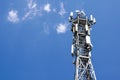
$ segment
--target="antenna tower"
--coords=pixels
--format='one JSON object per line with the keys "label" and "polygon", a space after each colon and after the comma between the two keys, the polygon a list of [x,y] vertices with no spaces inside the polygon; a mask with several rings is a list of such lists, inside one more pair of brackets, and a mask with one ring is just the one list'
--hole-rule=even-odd
{"label": "antenna tower", "polygon": [[96,80],[96,78],[95,74],[91,60],[91,56],[92,44],[91,45],[90,35],[91,25],[95,24],[96,22],[95,18],[91,15],[90,14],[90,19],[88,19],[84,12],[85,11],[82,11],[76,10],[77,15],[74,19],[73,12],[70,13],[69,22],[71,22],[71,30],[73,34],[73,42],[71,48],[71,52],[73,59],[74,57],[73,62],[74,66],[75,64],[75,69],[74,80]]}

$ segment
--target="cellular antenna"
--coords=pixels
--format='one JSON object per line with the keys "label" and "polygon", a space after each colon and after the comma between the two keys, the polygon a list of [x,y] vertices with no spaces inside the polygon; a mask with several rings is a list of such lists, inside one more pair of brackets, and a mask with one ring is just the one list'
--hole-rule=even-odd
{"label": "cellular antenna", "polygon": [[71,52],[73,59],[74,57],[73,61],[74,59],[73,63],[75,66],[75,71],[74,80],[96,80],[96,77],[93,67],[91,60],[91,54],[92,46],[90,38],[90,30],[92,25],[96,23],[95,17],[94,19],[92,15],[90,15],[90,19],[88,19],[88,18],[83,11],[81,12],[78,10],[76,11],[77,15],[74,19],[72,16],[73,16],[73,12],[71,17],[71,14],[69,18],[71,20],[69,20],[71,23],[71,30],[73,34],[73,42],[71,48]]}

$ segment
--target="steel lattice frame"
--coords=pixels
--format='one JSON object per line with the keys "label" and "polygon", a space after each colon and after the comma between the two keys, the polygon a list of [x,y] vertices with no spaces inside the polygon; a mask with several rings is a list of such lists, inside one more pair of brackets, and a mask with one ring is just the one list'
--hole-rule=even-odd
{"label": "steel lattice frame", "polygon": [[82,12],[78,11],[77,14],[76,18],[73,18],[73,14],[72,12],[69,18],[69,20],[72,24],[71,30],[73,34],[73,43],[71,49],[72,57],[73,55],[74,59],[73,63],[75,66],[75,80],[96,80],[96,78],[95,74],[91,60],[91,55],[92,45],[90,39],[90,33],[91,25],[95,24],[96,20],[91,15],[90,21],[85,15],[83,11]]}

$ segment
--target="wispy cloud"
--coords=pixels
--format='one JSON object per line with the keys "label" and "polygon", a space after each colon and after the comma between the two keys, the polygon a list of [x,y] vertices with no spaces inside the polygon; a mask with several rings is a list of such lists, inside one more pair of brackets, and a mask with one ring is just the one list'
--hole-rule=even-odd
{"label": "wispy cloud", "polygon": [[51,11],[51,7],[50,9],[51,5],[48,3],[44,5],[44,11],[49,12]]}
{"label": "wispy cloud", "polygon": [[[49,12],[53,13],[57,13],[58,16],[58,14],[62,16],[66,13],[66,10],[65,10],[63,2],[60,3],[60,10],[56,10],[58,9],[54,7],[52,8],[51,9],[51,4],[49,3],[43,4],[43,6],[39,6],[34,0],[28,0],[27,4],[27,8],[26,6],[25,11],[23,17],[20,17],[19,19],[18,15],[18,11],[16,10],[11,10],[8,12],[8,16],[7,17],[8,21],[15,23],[20,22],[21,20],[21,22],[26,20],[29,19],[33,19],[36,15],[37,17],[42,15],[42,13],[47,12],[49,16]],[[66,33],[68,29],[68,23],[60,23],[54,28],[56,28],[56,32],[59,34]],[[50,34],[50,29],[51,29],[48,24],[50,22],[45,22],[45,21],[41,24],[43,24],[43,32],[46,34]],[[43,16],[44,18],[44,15]]]}
{"label": "wispy cloud", "polygon": [[61,8],[59,12],[60,15],[62,16],[66,13],[63,2],[60,3],[60,8]]}
{"label": "wispy cloud", "polygon": [[33,16],[40,15],[42,14],[40,12],[41,10],[37,8],[37,3],[32,0],[29,0],[27,6],[28,11],[26,12],[22,19],[23,20],[27,19],[28,17],[29,19],[32,18]]}
{"label": "wispy cloud", "polygon": [[36,9],[37,4],[31,0],[28,2],[28,8],[31,9]]}
{"label": "wispy cloud", "polygon": [[16,10],[10,10],[8,13],[8,18],[7,16],[8,21],[15,23],[19,22],[18,13],[18,11]]}
{"label": "wispy cloud", "polygon": [[48,27],[47,23],[44,23],[43,25],[43,29],[44,33],[48,35],[49,33],[50,35],[49,29],[49,25]]}
{"label": "wispy cloud", "polygon": [[68,31],[67,27],[68,29],[68,24],[66,23],[61,23],[57,25],[56,30],[58,34],[65,33],[66,33],[67,29]]}

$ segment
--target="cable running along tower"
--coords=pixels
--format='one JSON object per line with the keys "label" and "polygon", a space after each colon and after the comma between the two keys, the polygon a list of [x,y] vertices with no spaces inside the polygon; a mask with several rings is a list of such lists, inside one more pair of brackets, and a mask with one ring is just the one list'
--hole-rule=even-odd
{"label": "cable running along tower", "polygon": [[74,19],[73,14],[73,12],[70,13],[69,22],[71,22],[71,30],[73,34],[73,43],[71,47],[71,52],[72,56],[74,59],[73,58],[73,63],[75,66],[75,72],[74,76],[75,74],[74,78],[76,78],[73,80],[96,80],[96,78],[95,74],[91,60],[91,54],[92,46],[90,38],[90,33],[91,25],[95,24],[96,22],[95,17],[94,19],[92,15],[90,15],[90,19],[88,19],[84,12],[85,11],[81,11],[77,10],[76,11],[77,16]]}

